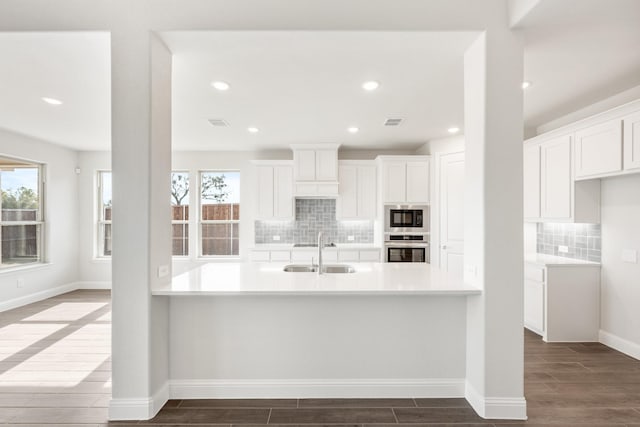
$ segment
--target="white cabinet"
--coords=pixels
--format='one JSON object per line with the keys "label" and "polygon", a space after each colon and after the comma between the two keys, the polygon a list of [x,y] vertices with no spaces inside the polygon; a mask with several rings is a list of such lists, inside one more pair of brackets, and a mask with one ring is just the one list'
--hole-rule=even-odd
{"label": "white cabinet", "polygon": [[258,249],[254,249],[250,251],[249,257],[250,261],[257,262],[289,262],[291,258],[291,251],[284,249],[264,250]]}
{"label": "white cabinet", "polygon": [[623,146],[624,144],[624,171],[636,171],[640,170],[640,112],[638,112],[627,116],[623,119],[624,139]]}
{"label": "white cabinet", "polygon": [[571,215],[572,188],[573,182],[571,171],[571,136],[563,136],[541,144],[541,217],[548,219],[571,219]]}
{"label": "white cabinet", "polygon": [[600,223],[600,183],[596,180],[575,181],[572,171],[572,135],[566,135],[545,140],[526,142],[523,151],[524,221],[596,223]]}
{"label": "white cabinet", "polygon": [[622,158],[623,145],[622,136],[622,120],[616,119],[580,130],[575,133],[575,156],[574,160],[575,168],[575,175],[576,179],[583,179],[611,173],[619,172],[623,169]]}
{"label": "white cabinet", "polygon": [[[318,253],[317,248],[290,248],[292,247],[279,249],[273,247],[257,248],[251,249],[249,253],[249,259],[253,262],[287,262],[302,264],[318,263]],[[380,262],[380,256],[381,252],[379,248],[372,247],[366,248],[334,248],[323,248],[323,262],[326,264],[339,262],[343,263],[348,262]]]}
{"label": "white cabinet", "polygon": [[524,199],[523,213],[525,219],[535,219],[540,218],[541,214],[540,209],[540,187],[541,183],[540,166],[540,146],[536,144],[525,145],[523,152],[523,201]]}
{"label": "white cabinet", "polygon": [[376,166],[370,162],[362,161],[341,161],[339,167],[339,197],[337,201],[337,209],[336,214],[338,219],[375,219],[376,215],[376,197],[377,191],[376,176]]}
{"label": "white cabinet", "polygon": [[429,204],[430,172],[429,156],[379,156],[381,171],[381,177],[382,199],[383,203],[406,204]]}
{"label": "white cabinet", "polygon": [[338,195],[338,144],[315,144],[313,145],[292,145],[294,166],[294,176],[295,186],[294,191],[296,195],[305,196],[317,196]]}
{"label": "white cabinet", "polygon": [[294,215],[293,182],[293,167],[290,162],[255,161],[256,179],[256,217],[260,219],[275,219],[286,220],[293,219]]}
{"label": "white cabinet", "polygon": [[600,321],[600,267],[596,265],[551,265],[543,266],[531,263],[525,263],[524,298],[524,323],[525,327],[542,336],[546,342],[591,342],[598,341],[598,337]]}

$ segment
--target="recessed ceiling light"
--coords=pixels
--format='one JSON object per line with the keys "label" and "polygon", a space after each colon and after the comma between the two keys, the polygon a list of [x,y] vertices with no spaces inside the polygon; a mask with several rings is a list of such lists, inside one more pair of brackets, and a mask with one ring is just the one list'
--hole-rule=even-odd
{"label": "recessed ceiling light", "polygon": [[256,127],[249,127],[248,126],[247,131],[251,133],[255,133],[259,132],[259,129]]}
{"label": "recessed ceiling light", "polygon": [[362,84],[362,88],[365,90],[370,91],[376,90],[380,85],[380,83],[376,81],[367,81]]}
{"label": "recessed ceiling light", "polygon": [[63,103],[63,102],[57,99],[53,98],[45,97],[40,98],[45,102],[51,105],[62,105]]}
{"label": "recessed ceiling light", "polygon": [[211,84],[214,88],[220,91],[225,91],[229,89],[230,87],[231,86],[227,83],[223,81],[215,81],[211,83]]}
{"label": "recessed ceiling light", "polygon": [[459,132],[461,130],[457,127],[450,127],[448,130],[449,133],[454,134]]}
{"label": "recessed ceiling light", "polygon": [[531,86],[531,82],[529,81],[524,81],[522,84],[522,89],[526,89],[530,87]]}
{"label": "recessed ceiling light", "polygon": [[347,129],[349,133],[355,134],[355,133],[359,132],[359,128],[357,127],[350,127]]}

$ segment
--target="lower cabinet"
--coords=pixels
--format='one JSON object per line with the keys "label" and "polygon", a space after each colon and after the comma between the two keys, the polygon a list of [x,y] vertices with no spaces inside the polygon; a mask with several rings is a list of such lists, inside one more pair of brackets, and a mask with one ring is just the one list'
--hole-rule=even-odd
{"label": "lower cabinet", "polygon": [[[251,262],[287,262],[307,264],[317,263],[317,250],[302,249],[274,250],[252,249],[249,258]],[[322,253],[324,263],[347,262],[380,262],[381,258],[381,250],[377,248],[355,249],[326,248]]]}
{"label": "lower cabinet", "polygon": [[597,342],[600,322],[600,266],[591,264],[567,265],[550,265],[542,266],[537,264],[525,263],[524,292],[524,327],[542,336],[543,340],[547,342]]}

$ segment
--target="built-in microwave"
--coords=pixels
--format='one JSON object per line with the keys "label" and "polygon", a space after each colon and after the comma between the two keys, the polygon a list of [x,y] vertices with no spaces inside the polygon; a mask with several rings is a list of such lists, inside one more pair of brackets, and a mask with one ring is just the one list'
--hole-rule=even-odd
{"label": "built-in microwave", "polygon": [[429,215],[429,205],[385,205],[385,232],[390,233],[428,233],[430,220]]}

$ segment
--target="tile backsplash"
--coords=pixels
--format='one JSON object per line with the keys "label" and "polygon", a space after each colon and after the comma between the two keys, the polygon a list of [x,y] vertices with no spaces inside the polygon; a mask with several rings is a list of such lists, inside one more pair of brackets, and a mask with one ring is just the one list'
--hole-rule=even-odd
{"label": "tile backsplash", "polygon": [[[537,223],[537,252],[539,253],[597,262],[601,262],[601,226],[597,224],[548,223]],[[563,253],[558,251],[558,245],[568,246],[568,253]]]}
{"label": "tile backsplash", "polygon": [[[323,231],[326,242],[343,243],[373,243],[373,221],[342,221],[336,220],[336,199],[295,199],[295,220],[291,221],[255,221],[255,244],[272,243],[316,243],[318,232]],[[274,241],[272,236],[280,236],[280,241]],[[354,240],[349,241],[347,236],[353,236]]]}

